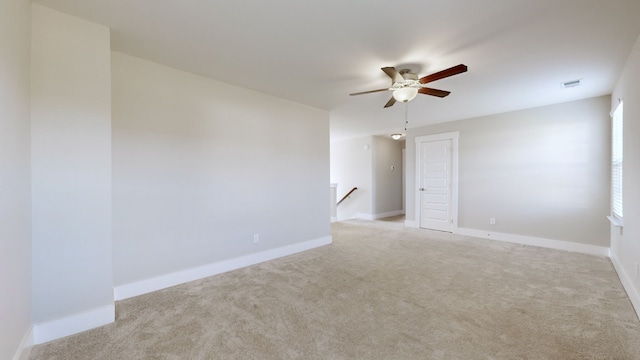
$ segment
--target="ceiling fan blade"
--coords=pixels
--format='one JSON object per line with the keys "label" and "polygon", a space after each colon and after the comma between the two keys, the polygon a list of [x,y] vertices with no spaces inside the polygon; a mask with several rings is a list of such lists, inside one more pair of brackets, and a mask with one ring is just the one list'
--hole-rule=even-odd
{"label": "ceiling fan blade", "polygon": [[389,88],[383,88],[385,89],[380,89],[367,91],[354,93],[349,94],[350,96],[359,95],[365,94],[378,92],[385,91],[389,91]]}
{"label": "ceiling fan blade", "polygon": [[450,68],[430,75],[425,76],[419,79],[420,84],[424,84],[438,80],[455,75],[465,72],[468,70],[467,66],[463,64],[458,65]]}
{"label": "ceiling fan blade", "polygon": [[423,88],[418,89],[418,92],[422,94],[430,95],[440,97],[442,98],[447,96],[451,93],[448,91],[440,90],[436,89],[423,87]]}
{"label": "ceiling fan blade", "polygon": [[394,97],[390,97],[392,98],[385,104],[384,108],[387,108],[392,106],[396,103],[396,99]]}
{"label": "ceiling fan blade", "polygon": [[385,72],[392,80],[392,83],[396,82],[400,82],[404,81],[404,79],[400,73],[393,67],[385,67],[380,69]]}

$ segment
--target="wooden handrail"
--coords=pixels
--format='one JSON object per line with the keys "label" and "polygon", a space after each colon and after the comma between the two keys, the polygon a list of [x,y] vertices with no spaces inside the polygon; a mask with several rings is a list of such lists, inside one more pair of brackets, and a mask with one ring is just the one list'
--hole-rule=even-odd
{"label": "wooden handrail", "polygon": [[347,198],[356,190],[357,190],[357,187],[355,187],[352,189],[344,196],[337,202],[336,206],[339,205]]}

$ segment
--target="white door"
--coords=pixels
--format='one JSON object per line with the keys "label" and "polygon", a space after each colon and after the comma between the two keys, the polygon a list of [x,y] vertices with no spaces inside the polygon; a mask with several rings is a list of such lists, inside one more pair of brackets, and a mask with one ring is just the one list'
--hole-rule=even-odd
{"label": "white door", "polygon": [[452,232],[453,228],[452,199],[452,161],[453,139],[447,139],[445,140],[431,141],[419,143],[419,164],[420,168],[418,188],[420,196],[420,227],[425,228],[443,231]]}

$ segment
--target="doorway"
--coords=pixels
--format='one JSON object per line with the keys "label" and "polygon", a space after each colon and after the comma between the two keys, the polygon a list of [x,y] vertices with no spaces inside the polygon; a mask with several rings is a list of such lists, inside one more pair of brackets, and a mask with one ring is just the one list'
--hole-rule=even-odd
{"label": "doorway", "polygon": [[419,227],[429,229],[451,232],[457,227],[458,210],[457,205],[458,179],[457,168],[458,140],[459,136],[458,132],[440,134],[416,137],[416,171],[417,177],[416,182],[417,186],[416,199],[416,214],[419,221]]}

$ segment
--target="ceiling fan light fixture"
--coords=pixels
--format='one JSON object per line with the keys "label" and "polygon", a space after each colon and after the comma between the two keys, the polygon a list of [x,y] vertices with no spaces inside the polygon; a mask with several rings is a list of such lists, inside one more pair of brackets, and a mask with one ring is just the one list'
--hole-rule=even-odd
{"label": "ceiling fan light fixture", "polygon": [[416,97],[418,93],[418,89],[414,87],[401,87],[403,88],[395,89],[393,92],[393,97],[397,100],[395,101],[403,102],[407,102],[412,100]]}

